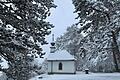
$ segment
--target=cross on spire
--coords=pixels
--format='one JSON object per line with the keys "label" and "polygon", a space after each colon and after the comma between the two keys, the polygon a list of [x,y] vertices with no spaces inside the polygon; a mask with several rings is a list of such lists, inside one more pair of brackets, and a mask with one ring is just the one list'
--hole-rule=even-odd
{"label": "cross on spire", "polygon": [[54,43],[54,34],[52,34],[52,40]]}

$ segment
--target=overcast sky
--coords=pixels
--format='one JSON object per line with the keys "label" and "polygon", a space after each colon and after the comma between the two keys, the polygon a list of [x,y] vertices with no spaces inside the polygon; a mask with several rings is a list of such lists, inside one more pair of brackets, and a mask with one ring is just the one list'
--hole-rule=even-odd
{"label": "overcast sky", "polygon": [[74,7],[72,3],[72,0],[55,0],[55,5],[56,3],[57,7],[56,9],[52,9],[51,11],[51,15],[52,16],[48,17],[48,21],[52,23],[52,25],[53,23],[55,27],[54,28],[53,30],[52,28],[52,34],[55,34],[55,38],[56,38],[61,35],[65,32],[67,27],[70,26],[75,23],[76,20],[75,19],[76,16],[74,12],[73,14],[74,8]]}
{"label": "overcast sky", "polygon": [[[73,14],[74,8],[74,7],[72,3],[72,0],[55,0],[55,4],[57,5],[57,8],[51,10],[51,16],[46,19],[55,26],[52,30],[52,34],[56,35],[55,36],[55,39],[61,35],[65,32],[67,27],[70,26],[76,22],[75,17],[77,16],[74,12]],[[50,44],[46,46],[44,46],[44,50],[48,53],[49,53],[49,48]],[[47,37],[47,41],[50,43],[52,40],[52,36],[51,35]]]}

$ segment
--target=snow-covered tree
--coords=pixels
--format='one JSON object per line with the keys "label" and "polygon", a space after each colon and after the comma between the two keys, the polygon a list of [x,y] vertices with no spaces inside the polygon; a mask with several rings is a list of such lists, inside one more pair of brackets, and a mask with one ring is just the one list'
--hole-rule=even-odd
{"label": "snow-covered tree", "polygon": [[[109,55],[113,55],[113,59],[116,71],[119,71],[120,57],[120,53],[118,45],[119,40],[118,42],[120,28],[120,1],[118,0],[73,0],[73,3],[75,7],[75,13],[78,13],[78,17],[75,19],[79,19],[79,22],[76,24],[80,24],[81,27],[80,27],[79,31],[80,33],[83,32],[88,36],[84,37],[88,40],[86,45],[92,46],[89,48],[86,48],[89,50],[90,49],[90,53],[88,54],[92,54],[90,56],[95,54],[103,56],[104,54]],[[98,59],[99,60],[103,60],[104,63],[104,58]],[[106,62],[110,60],[105,59],[106,61]],[[104,66],[105,67],[102,66],[103,69],[102,70],[106,67]],[[101,67],[101,66],[102,65],[98,66]],[[97,59],[97,56],[96,57]]]}
{"label": "snow-covered tree", "polygon": [[73,26],[68,27],[65,33],[59,37],[58,37],[56,41],[56,45],[57,49],[63,49],[67,50],[70,54],[75,55],[77,54],[74,54],[78,52],[78,48],[80,47],[79,41],[80,43],[80,40],[84,37],[82,35],[77,33],[78,29],[76,25],[71,25]]}
{"label": "snow-covered tree", "polygon": [[29,78],[29,74],[31,74],[31,72],[30,72],[33,68],[30,63],[34,58],[34,56],[39,55],[41,58],[44,54],[42,51],[41,45],[48,43],[45,40],[45,36],[50,34],[50,29],[54,26],[48,22],[45,21],[45,20],[50,14],[50,9],[57,7],[53,4],[53,0],[0,0],[0,54],[7,62],[8,60],[9,68],[7,69],[0,69],[1,71],[5,72],[8,77],[16,80],[28,80]]}

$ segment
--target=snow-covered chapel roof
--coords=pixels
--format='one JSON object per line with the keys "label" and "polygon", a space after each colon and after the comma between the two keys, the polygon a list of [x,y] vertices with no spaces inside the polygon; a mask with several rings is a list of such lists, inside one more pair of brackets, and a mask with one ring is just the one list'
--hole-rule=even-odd
{"label": "snow-covered chapel roof", "polygon": [[70,55],[70,53],[69,53],[65,50],[60,50],[53,53],[50,53],[48,56],[47,60],[75,60],[74,56]]}

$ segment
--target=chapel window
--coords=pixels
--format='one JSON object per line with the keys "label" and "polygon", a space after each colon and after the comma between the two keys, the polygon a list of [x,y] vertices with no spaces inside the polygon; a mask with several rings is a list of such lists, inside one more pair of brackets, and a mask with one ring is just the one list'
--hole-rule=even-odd
{"label": "chapel window", "polygon": [[62,63],[59,63],[59,70],[62,70]]}

